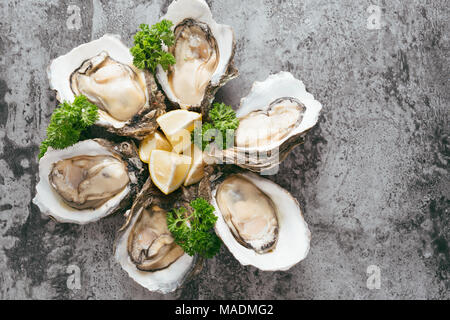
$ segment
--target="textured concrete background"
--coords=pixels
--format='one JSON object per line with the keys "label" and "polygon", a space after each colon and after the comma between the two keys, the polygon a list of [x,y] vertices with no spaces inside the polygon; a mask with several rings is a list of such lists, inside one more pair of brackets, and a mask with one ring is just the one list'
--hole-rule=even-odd
{"label": "textured concrete background", "polygon": [[[132,281],[115,261],[112,254],[114,233],[122,221],[122,217],[114,216],[86,226],[56,224],[43,216],[31,202],[35,192],[38,148],[56,102],[46,77],[46,69],[52,59],[83,43],[99,37],[105,33],[118,33],[129,46],[139,23],[155,23],[171,1],[128,0],[114,1],[92,0],[1,0],[0,9],[0,299],[33,298],[104,298],[163,299],[167,298],[208,299],[235,298],[268,299],[382,299],[449,299],[449,138],[450,67],[449,46],[449,1],[315,0],[296,1],[280,0],[208,0],[217,21],[234,26],[237,40],[236,64],[242,74],[219,92],[217,99],[236,106],[255,80],[263,80],[271,73],[287,70],[304,81],[307,87],[324,106],[319,123],[308,135],[306,143],[294,150],[272,179],[290,191],[300,202],[312,232],[311,251],[307,258],[287,272],[262,272],[252,267],[242,267],[224,247],[218,257],[208,261],[200,275],[177,292],[165,296],[148,292]],[[366,285],[368,265],[377,265],[381,272],[381,289],[369,290]],[[71,290],[66,286],[68,265],[77,265],[81,271],[81,289]],[[77,20],[77,7],[81,9]]]}

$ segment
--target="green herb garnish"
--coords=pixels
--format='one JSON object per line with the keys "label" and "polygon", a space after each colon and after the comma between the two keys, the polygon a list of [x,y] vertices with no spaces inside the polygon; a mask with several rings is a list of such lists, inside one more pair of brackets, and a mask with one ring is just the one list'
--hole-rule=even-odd
{"label": "green herb garnish", "polygon": [[219,149],[225,149],[231,147],[234,142],[234,130],[236,130],[239,125],[239,119],[236,118],[236,114],[232,107],[224,104],[225,103],[214,103],[212,108],[209,113],[212,123],[204,123],[201,128],[199,127],[195,128],[192,134],[191,138],[197,146],[203,150],[213,141]]}
{"label": "green herb garnish", "polygon": [[50,123],[47,129],[47,138],[41,143],[40,150],[39,159],[44,156],[49,146],[55,149],[63,149],[74,144],[78,141],[83,130],[92,125],[99,119],[98,110],[97,106],[89,102],[85,96],[81,95],[76,97],[73,103],[64,102],[55,109],[51,117]]}
{"label": "green herb garnish", "polygon": [[167,71],[168,67],[176,63],[176,61],[173,55],[163,49],[163,43],[168,47],[173,45],[175,41],[175,37],[171,28],[173,24],[170,20],[163,20],[160,22],[155,24],[150,27],[146,24],[140,24],[140,30],[134,35],[134,46],[130,50],[133,57],[133,64],[140,69],[147,69],[154,73],[155,73],[157,65],[161,65],[164,70]]}
{"label": "green herb garnish", "polygon": [[182,207],[178,209],[174,209],[167,214],[167,221],[168,227],[175,239],[175,241],[188,255],[192,256],[196,253],[206,258],[212,258],[219,252],[221,245],[221,241],[211,229],[213,228],[216,222],[217,218],[214,214],[214,207],[209,204],[204,198],[198,198],[190,202],[190,205],[194,212],[189,216],[186,215],[186,208]]}

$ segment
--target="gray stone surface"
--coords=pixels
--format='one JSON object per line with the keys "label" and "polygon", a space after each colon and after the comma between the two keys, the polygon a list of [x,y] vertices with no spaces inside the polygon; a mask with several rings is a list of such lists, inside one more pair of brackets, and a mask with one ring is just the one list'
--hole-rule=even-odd
{"label": "gray stone surface", "polygon": [[[93,0],[1,0],[0,9],[0,298],[143,299],[220,299],[224,298],[277,299],[449,299],[449,97],[449,1],[319,0],[290,1],[286,0],[208,0],[217,21],[234,26],[237,42],[236,64],[241,74],[219,92],[217,99],[236,106],[255,80],[263,80],[271,73],[287,70],[304,81],[308,89],[324,106],[319,123],[308,135],[305,144],[296,148],[282,165],[279,174],[271,178],[292,193],[300,202],[312,232],[311,250],[307,258],[287,272],[262,272],[252,267],[242,267],[224,247],[218,257],[208,261],[200,275],[174,294],[164,295],[148,292],[132,281],[114,260],[112,254],[114,234],[123,219],[119,215],[85,226],[56,224],[43,216],[31,202],[35,193],[38,148],[56,102],[46,77],[46,69],[52,59],[83,43],[107,33],[118,33],[128,45],[140,22],[155,23],[170,1],[128,0],[113,1]],[[68,290],[66,268],[75,264],[81,269],[81,290]],[[381,272],[381,289],[369,290],[366,284],[368,265],[377,265]],[[70,4],[80,7],[81,21],[72,19]],[[380,7],[381,21],[377,29],[376,11],[367,10],[372,4]]]}

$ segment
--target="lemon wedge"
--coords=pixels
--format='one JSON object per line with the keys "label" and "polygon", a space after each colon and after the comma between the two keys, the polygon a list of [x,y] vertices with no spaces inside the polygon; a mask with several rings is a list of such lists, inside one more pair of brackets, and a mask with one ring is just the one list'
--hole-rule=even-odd
{"label": "lemon wedge", "polygon": [[204,166],[205,164],[203,160],[203,153],[196,145],[192,144],[191,151],[192,164],[191,165],[187,176],[184,182],[184,186],[188,186],[194,184],[198,182],[203,178],[204,174]]}
{"label": "lemon wedge", "polygon": [[175,110],[167,113],[157,118],[157,122],[171,144],[174,152],[179,153],[183,152],[188,151],[191,146],[191,133],[194,129],[195,123],[197,121],[201,121],[201,115],[202,114],[185,110]]}
{"label": "lemon wedge", "polygon": [[181,155],[175,153],[162,150],[153,150],[150,155],[149,169],[151,178],[154,184],[166,195],[178,189],[184,181],[189,171],[192,159],[189,156]]}
{"label": "lemon wedge", "polygon": [[141,160],[145,163],[149,163],[150,157],[150,153],[154,150],[159,150],[172,151],[172,146],[164,136],[164,135],[157,131],[156,132],[148,136],[141,141],[139,148],[139,155]]}

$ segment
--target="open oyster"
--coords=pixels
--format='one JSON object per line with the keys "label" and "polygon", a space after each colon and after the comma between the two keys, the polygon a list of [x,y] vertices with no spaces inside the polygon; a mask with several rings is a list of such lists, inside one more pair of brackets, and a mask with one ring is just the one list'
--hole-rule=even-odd
{"label": "open oyster", "polygon": [[157,127],[156,118],[165,112],[164,97],[158,89],[153,75],[146,71],[135,68],[132,63],[132,57],[127,47],[114,35],[106,35],[99,39],[82,45],[74,49],[69,53],[54,60],[49,68],[48,75],[52,90],[56,90],[58,100],[72,102],[77,95],[85,95],[89,101],[99,106],[99,119],[97,125],[105,127],[110,132],[124,136],[129,136],[140,139],[155,131]]}
{"label": "open oyster", "polygon": [[211,149],[210,155],[226,163],[233,163],[256,172],[267,171],[275,167],[284,160],[292,149],[303,141],[305,135],[317,122],[322,105],[310,94],[306,91],[303,83],[299,80],[295,79],[290,72],[281,72],[270,76],[264,82],[255,82],[249,95],[241,100],[241,104],[235,113],[240,121],[239,126],[235,132],[234,146],[222,151],[215,148]]}
{"label": "open oyster", "polygon": [[252,173],[242,171],[231,175],[225,175],[225,179],[221,178],[214,182],[216,186],[212,193],[212,203],[215,208],[218,219],[215,226],[216,232],[230,251],[241,264],[254,266],[264,271],[286,270],[305,258],[309,250],[310,232],[301,212],[298,202],[285,190],[271,181]]}
{"label": "open oyster", "polygon": [[175,0],[168,8],[167,14],[160,19],[170,19],[174,24],[175,44],[167,49],[175,56],[176,64],[170,67],[167,73],[158,65],[157,78],[168,99],[174,104],[182,108],[206,113],[218,89],[232,79],[236,77],[238,73],[233,64],[233,60],[235,49],[235,42],[232,27],[218,24],[213,20],[211,12],[205,0]]}
{"label": "open oyster", "polygon": [[166,221],[167,212],[158,206],[154,205],[143,209],[137,219],[131,228],[127,243],[127,248],[130,259],[135,264],[137,269],[144,271],[157,271],[167,268],[184,254],[182,248],[176,244],[173,237],[168,229]]}
{"label": "open oyster", "polygon": [[132,142],[125,142],[115,145],[108,141],[100,139],[86,140],[62,150],[56,150],[50,149],[39,162],[39,172],[40,180],[36,188],[37,193],[33,201],[40,209],[44,213],[61,222],[83,224],[95,221],[129,205],[142,182],[143,167],[137,156],[136,148]]}
{"label": "open oyster", "polygon": [[168,293],[175,290],[201,270],[203,265],[203,259],[199,257],[192,257],[188,255],[176,244],[172,235],[168,229],[166,217],[167,212],[173,209],[182,206],[189,209],[188,202],[200,196],[209,199],[209,185],[205,186],[206,179],[197,185],[181,189],[167,196],[163,195],[153,184],[150,179],[148,179],[133,204],[132,208],[126,213],[127,219],[125,224],[120,230],[115,245],[115,258],[128,275],[139,284],[151,291],[157,291],[163,293]]}

